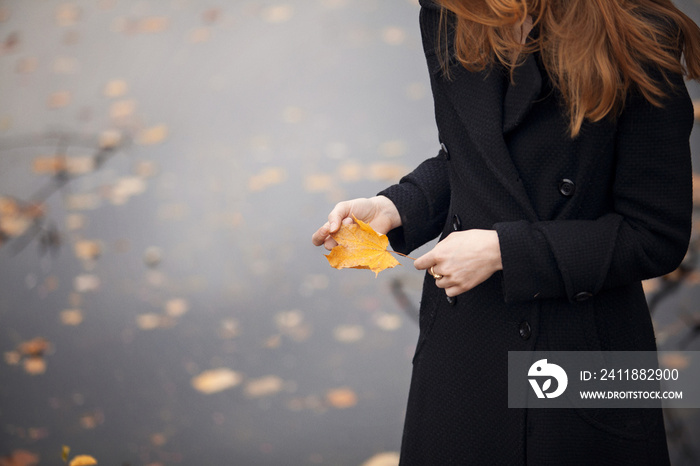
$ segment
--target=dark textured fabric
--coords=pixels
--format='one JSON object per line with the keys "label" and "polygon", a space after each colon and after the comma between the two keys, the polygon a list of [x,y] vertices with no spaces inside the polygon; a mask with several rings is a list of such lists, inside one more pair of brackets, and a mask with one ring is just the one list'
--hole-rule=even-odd
{"label": "dark textured fabric", "polygon": [[[616,121],[586,122],[579,137],[571,140],[560,97],[551,87],[533,55],[516,71],[514,85],[498,67],[476,74],[452,62],[448,78],[441,72],[435,44],[440,12],[431,1],[421,1],[421,30],[430,75],[440,140],[448,148],[381,193],[391,199],[399,210],[404,226],[388,233],[393,247],[405,254],[439,235],[443,238],[455,229],[495,229],[499,236],[504,270],[450,303],[432,277],[425,275],[419,333],[401,451],[401,465],[546,465],[609,464],[660,465],[669,464],[661,409],[546,410],[508,409],[507,404],[507,352],[534,350],[656,350],[653,328],[640,280],[671,272],[683,258],[689,241],[692,200],[689,136],[693,121],[692,105],[680,76],[670,77],[676,86],[661,108],[654,107],[637,94],[630,95],[622,115]],[[526,321],[532,333],[524,339],[519,330]],[[563,191],[562,179],[570,182]]]}

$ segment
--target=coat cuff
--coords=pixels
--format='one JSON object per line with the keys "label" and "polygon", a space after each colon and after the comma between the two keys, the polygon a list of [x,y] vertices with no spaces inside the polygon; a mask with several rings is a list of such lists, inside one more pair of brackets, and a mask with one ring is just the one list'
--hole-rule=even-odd
{"label": "coat cuff", "polygon": [[609,269],[621,219],[620,215],[608,214],[594,221],[578,220],[550,221],[532,223],[523,221],[495,223],[494,228],[498,232],[503,268],[503,289],[506,302],[523,301],[544,298],[566,297],[570,302],[584,301],[596,294],[603,288],[605,278]]}
{"label": "coat cuff", "polygon": [[503,294],[506,302],[518,302],[565,295],[564,283],[552,267],[556,262],[544,236],[532,228],[528,221],[498,222],[493,227],[498,234],[503,270]]}
{"label": "coat cuff", "polygon": [[[394,229],[387,233],[391,246],[395,251],[407,254],[419,247],[427,241],[423,237],[426,227],[431,221],[430,207],[425,195],[419,187],[409,181],[391,186],[377,194],[389,198],[395,205],[401,218],[402,226]],[[434,236],[440,233],[436,231]]]}

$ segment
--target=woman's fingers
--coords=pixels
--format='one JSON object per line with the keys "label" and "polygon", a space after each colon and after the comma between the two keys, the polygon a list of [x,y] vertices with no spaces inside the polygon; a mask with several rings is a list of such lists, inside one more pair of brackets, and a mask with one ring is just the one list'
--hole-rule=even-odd
{"label": "woman's fingers", "polygon": [[329,223],[327,222],[315,232],[312,236],[312,242],[315,246],[319,246],[323,244],[329,236],[330,232],[329,231]]}
{"label": "woman's fingers", "polygon": [[378,232],[384,234],[391,229],[401,225],[400,217],[392,201],[382,196],[376,196],[372,198],[360,198],[338,203],[328,215],[328,221],[312,235],[312,243],[317,246],[324,245],[328,250],[338,244],[330,236],[337,232],[343,224],[348,225],[354,222],[353,217],[368,223]]}
{"label": "woman's fingers", "polygon": [[415,260],[414,264],[417,270],[428,270],[434,277],[438,277],[435,282],[438,287],[444,289],[448,296],[456,296],[473,288],[486,280],[495,272],[502,269],[500,253],[500,246],[496,231],[475,229],[451,234],[441,241],[429,252]]}
{"label": "woman's fingers", "polygon": [[330,236],[325,240],[324,245],[324,247],[328,250],[330,251],[331,250],[336,246],[339,244]]}
{"label": "woman's fingers", "polygon": [[[331,236],[332,232],[330,226],[330,222],[326,222],[323,226],[316,231],[312,236],[312,242],[315,246],[319,246],[323,245],[326,249],[330,250],[338,244]],[[346,217],[339,223],[345,224],[349,224],[353,223],[353,219],[350,217]]]}
{"label": "woman's fingers", "polygon": [[[354,222],[350,214],[355,210],[365,211],[367,206],[361,205],[370,201],[363,199],[357,199],[350,201],[344,201],[337,204],[328,215],[328,221],[312,235],[312,243],[316,246],[324,245],[328,250],[338,244],[329,236],[337,232],[342,224],[350,224]],[[358,216],[363,217],[363,215]]]}
{"label": "woman's fingers", "polygon": [[435,266],[428,269],[429,273],[435,278],[436,285],[440,288],[448,288],[457,284],[454,281],[454,277],[449,274],[445,274],[444,272],[440,272],[438,267]]}
{"label": "woman's fingers", "polygon": [[312,235],[312,243],[316,246],[324,245],[328,249],[333,249],[331,248],[338,244],[332,239],[330,235],[338,231],[341,224],[352,224],[353,220],[351,217],[338,215],[338,211],[342,213],[342,209],[334,209],[329,216],[329,221],[327,222]]}

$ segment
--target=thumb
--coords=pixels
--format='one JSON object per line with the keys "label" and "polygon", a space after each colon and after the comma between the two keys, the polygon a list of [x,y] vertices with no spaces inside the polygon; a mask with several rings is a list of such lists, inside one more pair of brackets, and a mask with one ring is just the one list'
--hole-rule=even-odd
{"label": "thumb", "polygon": [[344,219],[348,217],[351,210],[351,206],[349,202],[345,201],[337,204],[328,216],[329,233],[335,233],[339,229],[341,224]]}
{"label": "thumb", "polygon": [[427,269],[435,264],[432,251],[421,256],[414,261],[414,267],[419,270],[423,270]]}

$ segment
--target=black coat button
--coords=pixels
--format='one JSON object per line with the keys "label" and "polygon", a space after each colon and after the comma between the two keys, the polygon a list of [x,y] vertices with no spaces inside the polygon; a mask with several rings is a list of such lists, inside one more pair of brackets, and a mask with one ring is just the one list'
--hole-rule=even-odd
{"label": "black coat button", "polygon": [[452,306],[455,306],[457,302],[457,297],[446,296],[446,299],[448,303]]}
{"label": "black coat button", "polygon": [[460,217],[459,216],[455,214],[452,219],[452,226],[454,231],[461,231],[462,226]]}
{"label": "black coat button", "polygon": [[532,331],[530,324],[526,321],[524,321],[520,324],[519,331],[520,337],[524,340],[526,340],[530,338]]}
{"label": "black coat button", "polygon": [[567,197],[569,197],[573,195],[575,191],[575,186],[574,182],[568,179],[562,179],[559,183],[559,190],[561,194]]}
{"label": "black coat button", "polygon": [[573,299],[578,302],[582,302],[587,300],[588,299],[593,296],[593,294],[589,292],[580,292],[575,295],[574,295]]}
{"label": "black coat button", "polygon": [[443,153],[446,160],[449,160],[450,158],[449,152],[446,145],[443,143],[441,143],[441,150]]}

